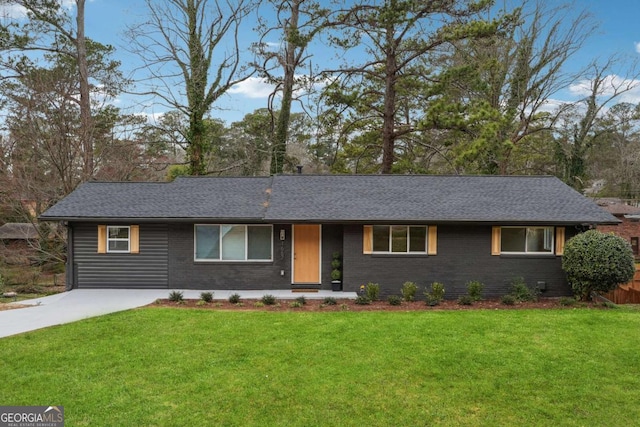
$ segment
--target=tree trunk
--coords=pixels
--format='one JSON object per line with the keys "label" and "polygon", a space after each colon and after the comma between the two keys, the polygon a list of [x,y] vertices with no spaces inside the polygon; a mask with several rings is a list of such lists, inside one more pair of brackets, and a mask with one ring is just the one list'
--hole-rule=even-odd
{"label": "tree trunk", "polygon": [[382,143],[383,153],[381,172],[383,174],[391,174],[395,159],[394,151],[395,147],[395,120],[396,90],[395,86],[397,69],[396,58],[396,54],[394,46],[394,39],[395,27],[392,25],[386,27],[386,44],[387,48],[385,70],[385,88],[383,114]]}
{"label": "tree trunk", "polygon": [[291,5],[291,16],[286,33],[287,38],[284,59],[284,74],[281,106],[277,121],[275,137],[272,148],[272,156],[270,170],[271,175],[283,173],[286,154],[286,150],[293,92],[295,74],[296,62],[295,54],[298,41],[293,38],[297,36],[298,29],[299,11],[301,0],[294,0]]}
{"label": "tree trunk", "polygon": [[76,0],[77,10],[77,14],[76,18],[77,24],[77,33],[76,40],[78,69],[79,73],[80,103],[81,133],[80,131],[81,143],[83,150],[83,181],[90,179],[94,171],[94,150],[92,138],[92,122],[90,92],[85,35],[84,23],[85,5],[85,0]]}

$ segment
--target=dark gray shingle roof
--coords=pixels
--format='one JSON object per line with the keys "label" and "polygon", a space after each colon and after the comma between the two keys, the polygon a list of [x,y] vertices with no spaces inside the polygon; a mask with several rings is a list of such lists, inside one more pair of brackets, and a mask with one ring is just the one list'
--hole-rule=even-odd
{"label": "dark gray shingle roof", "polygon": [[221,219],[252,220],[270,222],[382,222],[387,221],[537,223],[616,223],[616,219],[595,204],[554,177],[398,175],[293,175],[268,178],[182,178],[170,183],[87,183],[42,215],[41,219],[107,218],[184,219]]}
{"label": "dark gray shingle roof", "polygon": [[268,177],[242,177],[238,178],[179,178],[170,183],[98,182],[89,182],[82,185],[65,198],[41,215],[42,219],[107,218],[154,219],[174,218],[219,219],[261,220],[264,214],[267,191],[271,181]]}

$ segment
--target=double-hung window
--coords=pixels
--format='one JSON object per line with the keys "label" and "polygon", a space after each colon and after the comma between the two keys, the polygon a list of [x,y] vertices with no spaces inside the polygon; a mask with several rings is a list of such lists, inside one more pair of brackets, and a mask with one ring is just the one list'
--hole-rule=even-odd
{"label": "double-hung window", "polygon": [[199,261],[272,261],[272,225],[203,225],[195,225],[194,260]]}
{"label": "double-hung window", "polygon": [[106,226],[106,253],[130,253],[130,226]]}
{"label": "double-hung window", "polygon": [[422,226],[383,225],[373,225],[373,253],[394,253],[398,254],[405,253],[421,253],[423,254],[427,252],[427,226]]}
{"label": "double-hung window", "polygon": [[516,254],[520,253],[531,254],[550,254],[554,253],[554,227],[502,227],[500,234],[500,249],[501,253],[512,253]]}

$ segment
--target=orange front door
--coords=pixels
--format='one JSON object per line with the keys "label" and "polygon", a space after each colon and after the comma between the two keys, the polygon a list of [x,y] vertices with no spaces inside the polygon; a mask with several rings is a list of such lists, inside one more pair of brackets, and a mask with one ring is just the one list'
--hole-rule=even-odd
{"label": "orange front door", "polygon": [[320,284],[320,254],[321,236],[320,225],[293,225],[293,284]]}

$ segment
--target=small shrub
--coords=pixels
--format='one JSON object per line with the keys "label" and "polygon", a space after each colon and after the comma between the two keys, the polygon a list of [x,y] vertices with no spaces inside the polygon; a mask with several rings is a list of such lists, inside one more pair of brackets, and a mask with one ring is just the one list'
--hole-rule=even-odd
{"label": "small shrub", "polygon": [[482,283],[478,281],[469,281],[467,284],[467,291],[469,296],[475,301],[480,301],[482,298],[482,294],[484,290],[485,285]]}
{"label": "small shrub", "polygon": [[297,301],[300,305],[301,306],[306,305],[307,302],[305,297],[304,296],[300,296],[295,299],[296,303]]}
{"label": "small shrub", "polygon": [[200,301],[197,301],[196,305],[199,306],[203,306],[207,304],[207,302],[202,299],[198,300]]}
{"label": "small shrub", "polygon": [[336,305],[337,303],[337,302],[336,298],[332,297],[325,297],[323,301],[323,304],[328,305]]}
{"label": "small shrub", "polygon": [[355,304],[362,305],[367,305],[371,304],[371,300],[368,296],[362,295],[358,295],[360,296],[357,296],[355,300],[354,299]]}
{"label": "small shrub", "polygon": [[296,299],[296,300],[290,302],[289,305],[290,308],[299,308],[303,306],[303,304]]}
{"label": "small shrub", "polygon": [[162,299],[159,298],[155,300],[154,303],[158,305],[162,304]]}
{"label": "small shrub", "polygon": [[513,295],[509,294],[508,294],[501,297],[501,303],[505,305],[513,305],[516,303],[516,299]]}
{"label": "small shrub", "polygon": [[241,298],[241,297],[239,294],[235,293],[231,295],[230,295],[228,299],[229,302],[233,304],[237,304],[240,302]]}
{"label": "small shrub", "polygon": [[574,298],[570,297],[563,297],[559,299],[559,304],[563,306],[571,306],[576,304],[577,302],[578,301]]}
{"label": "small shrub", "polygon": [[394,295],[390,295],[387,299],[388,303],[393,306],[398,306],[402,304],[402,300],[403,300],[400,296]]}
{"label": "small shrub", "polygon": [[529,288],[521,277],[516,277],[512,282],[512,286],[510,294],[514,296],[517,302],[537,301],[539,294],[539,290]]}
{"label": "small shrub", "polygon": [[264,305],[266,304],[261,301],[258,301],[254,302],[254,307],[259,308],[266,306]]}
{"label": "small shrub", "polygon": [[20,285],[15,288],[15,292],[19,294],[38,294],[42,293],[42,289],[39,286],[26,284],[24,285]]}
{"label": "small shrub", "polygon": [[408,281],[403,284],[401,291],[402,296],[404,300],[410,302],[410,301],[414,301],[417,291],[418,287],[416,283],[409,281]]}
{"label": "small shrub", "polygon": [[365,292],[366,298],[367,296],[370,301],[376,301],[379,299],[380,285],[377,283],[375,283],[370,282],[366,285]]}
{"label": "small shrub", "polygon": [[171,291],[168,298],[170,300],[168,301],[177,302],[183,302],[184,300],[183,292],[179,291]]}
{"label": "small shrub", "polygon": [[603,307],[611,309],[617,309],[620,307],[614,303],[610,301],[603,301],[601,304]]}
{"label": "small shrub", "polygon": [[439,282],[433,282],[431,285],[431,289],[424,292],[426,304],[430,306],[435,306],[440,304],[444,298],[445,293],[445,289],[443,284]]}
{"label": "small shrub", "polygon": [[214,293],[212,292],[202,292],[200,295],[201,301],[203,301],[205,303],[210,303],[213,301]]}
{"label": "small shrub", "polygon": [[348,304],[344,303],[343,302],[340,306],[341,311],[349,311],[349,308]]}
{"label": "small shrub", "polygon": [[261,298],[261,302],[265,305],[275,305],[276,303],[276,297],[270,294],[266,294]]}
{"label": "small shrub", "polygon": [[472,305],[474,301],[474,299],[469,295],[465,295],[467,294],[460,296],[457,301],[459,305]]}

